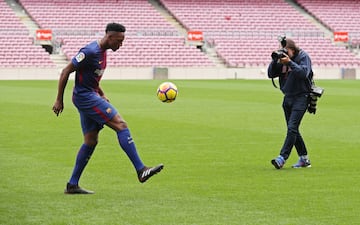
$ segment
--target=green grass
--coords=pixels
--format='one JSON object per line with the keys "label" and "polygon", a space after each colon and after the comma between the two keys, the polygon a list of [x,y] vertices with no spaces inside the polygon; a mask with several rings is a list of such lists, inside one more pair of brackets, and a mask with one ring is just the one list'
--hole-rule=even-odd
{"label": "green grass", "polygon": [[301,131],[308,148],[313,167],[308,169],[291,169],[291,165],[297,161],[295,149],[283,170],[275,170],[269,160],[277,156],[284,139],[286,128],[281,107],[282,95],[279,90],[273,88],[270,81],[232,80],[190,81],[180,80],[174,81],[179,89],[178,99],[170,104],[159,102],[154,93],[160,81],[114,81],[104,80],[101,85],[110,100],[128,122],[139,153],[146,164],[153,165],[161,162],[165,164],[164,170],[143,185],[138,182],[132,165],[118,145],[115,133],[106,127],[99,136],[99,144],[80,182],[82,187],[97,191],[95,195],[83,196],[64,195],[63,190],[72,170],[76,154],[83,140],[77,112],[71,101],[72,80],[68,85],[65,98],[65,111],[57,118],[51,110],[56,95],[57,81],[0,81],[0,224],[13,225],[97,225],[102,224],[141,225],[227,225],[238,224],[261,225],[267,224],[286,225],[339,225],[359,224],[360,192],[360,163],[360,81],[328,80],[317,81],[318,85],[325,88],[325,95],[319,100],[317,115],[306,114],[301,127]]}

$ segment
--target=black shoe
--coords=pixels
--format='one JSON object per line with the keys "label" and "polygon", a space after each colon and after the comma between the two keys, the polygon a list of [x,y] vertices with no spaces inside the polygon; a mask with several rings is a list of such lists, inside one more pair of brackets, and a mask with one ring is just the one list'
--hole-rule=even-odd
{"label": "black shoe", "polygon": [[138,178],[141,183],[143,183],[151,177],[156,174],[162,170],[164,166],[163,164],[159,164],[158,166],[152,167],[146,167],[146,166],[141,170],[137,172],[138,174]]}
{"label": "black shoe", "polygon": [[77,185],[72,185],[74,184],[67,183],[66,189],[64,191],[65,194],[94,194],[94,191],[92,191],[86,190],[82,188]]}

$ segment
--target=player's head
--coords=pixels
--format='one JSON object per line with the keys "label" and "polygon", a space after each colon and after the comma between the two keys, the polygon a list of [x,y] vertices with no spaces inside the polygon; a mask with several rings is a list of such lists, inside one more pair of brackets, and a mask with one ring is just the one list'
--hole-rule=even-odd
{"label": "player's head", "polygon": [[113,49],[111,50],[115,51],[120,48],[125,37],[125,33],[126,29],[125,26],[122,25],[117,23],[108,23],[105,30],[108,48]]}
{"label": "player's head", "polygon": [[115,32],[120,32],[124,33],[126,30],[125,26],[122,25],[117,23],[111,23],[107,24],[105,32],[107,33],[112,31]]}

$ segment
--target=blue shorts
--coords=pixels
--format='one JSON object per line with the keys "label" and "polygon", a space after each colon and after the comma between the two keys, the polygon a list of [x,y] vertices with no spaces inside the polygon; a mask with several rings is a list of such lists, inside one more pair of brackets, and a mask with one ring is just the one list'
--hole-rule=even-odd
{"label": "blue shorts", "polygon": [[85,134],[91,131],[97,130],[98,131],[102,129],[105,124],[115,116],[118,112],[111,104],[94,92],[83,94],[73,94],[73,102],[79,111],[81,123],[83,134]]}

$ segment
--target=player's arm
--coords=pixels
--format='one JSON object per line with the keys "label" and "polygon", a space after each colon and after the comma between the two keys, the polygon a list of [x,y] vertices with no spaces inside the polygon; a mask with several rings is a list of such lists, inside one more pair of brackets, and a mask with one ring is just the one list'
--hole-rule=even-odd
{"label": "player's arm", "polygon": [[98,94],[104,99],[109,102],[109,100],[105,95],[105,94],[100,86],[98,88]]}
{"label": "player's arm", "polygon": [[58,93],[54,104],[52,109],[57,116],[62,112],[64,107],[63,100],[64,91],[68,81],[69,75],[76,70],[75,66],[70,62],[62,71],[60,75],[58,86]]}

